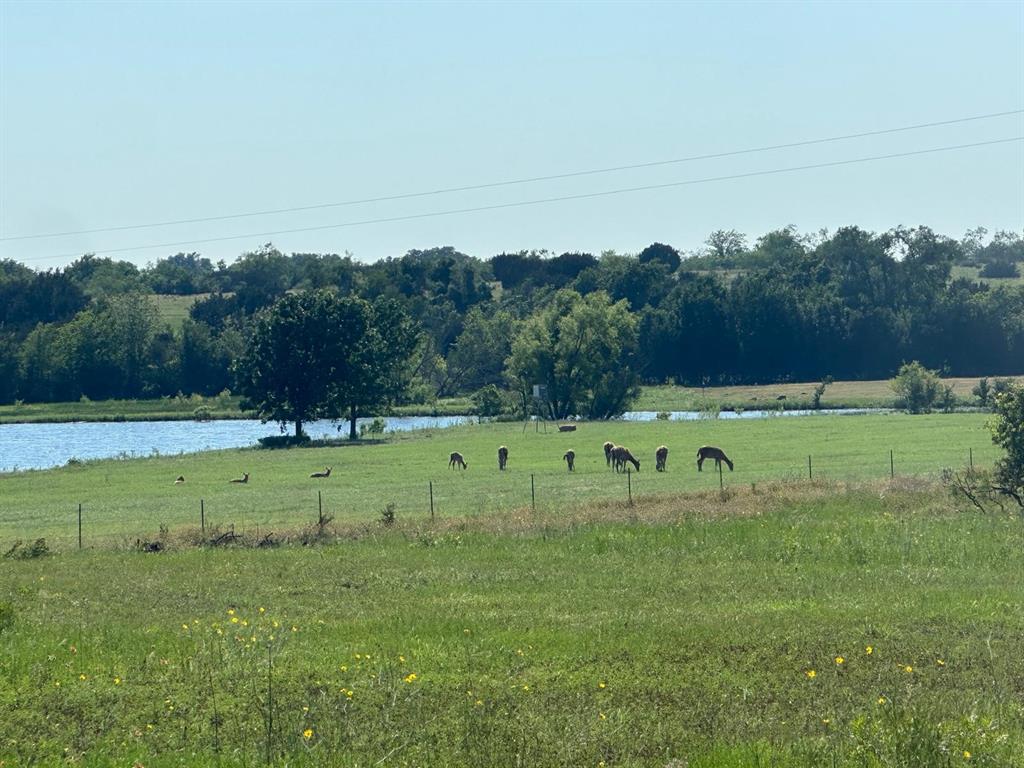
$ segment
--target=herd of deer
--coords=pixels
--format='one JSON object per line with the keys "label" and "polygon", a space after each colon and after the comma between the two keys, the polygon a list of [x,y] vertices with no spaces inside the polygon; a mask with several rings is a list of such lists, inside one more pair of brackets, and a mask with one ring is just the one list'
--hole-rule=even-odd
{"label": "herd of deer", "polygon": [[[640,469],[640,462],[625,446],[618,446],[609,441],[604,443],[603,447],[607,465],[617,472],[626,471],[626,464],[632,464],[638,473]],[[697,452],[697,471],[702,471],[703,461],[713,459],[719,469],[723,461],[731,472],[734,467],[733,463],[719,447],[703,446]],[[655,451],[656,470],[661,472],[666,470],[668,447],[663,445]],[[458,468],[467,469],[468,465],[461,452],[450,452],[448,467],[452,469]],[[509,452],[507,447],[503,445],[498,448],[498,468],[502,471],[506,469]],[[576,455],[570,448],[562,457],[567,465],[568,471],[573,472]]]}
{"label": "herd of deer", "polygon": [[[632,464],[638,473],[640,469],[640,462],[625,446],[618,446],[609,441],[604,443],[603,447],[607,465],[617,472],[626,471],[626,464]],[[697,452],[697,471],[702,471],[703,461],[713,459],[719,469],[723,461],[731,472],[734,467],[733,463],[719,447],[703,446]],[[662,444],[655,452],[656,470],[661,472],[666,470],[668,448]],[[461,453],[452,451],[449,458],[449,468],[467,469],[468,465]],[[509,452],[507,447],[503,445],[498,448],[498,469],[504,471],[507,465]],[[570,449],[562,457],[566,463],[568,471],[574,471],[576,453]],[[310,473],[309,478],[329,478],[333,467],[325,467],[324,471]],[[242,477],[231,479],[229,483],[248,484],[250,473],[243,473]],[[179,476],[173,483],[177,485],[185,482],[184,476]]]}

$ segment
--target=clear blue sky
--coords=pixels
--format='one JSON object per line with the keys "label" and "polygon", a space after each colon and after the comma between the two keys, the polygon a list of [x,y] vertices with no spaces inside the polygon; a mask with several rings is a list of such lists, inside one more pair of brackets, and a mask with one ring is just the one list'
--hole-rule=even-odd
{"label": "clear blue sky", "polygon": [[[1024,3],[460,3],[18,3],[0,0],[0,237],[107,227],[300,206],[713,153],[1024,108]],[[753,236],[792,223],[804,232],[853,224],[877,231],[920,223],[957,237],[970,227],[1024,229],[1024,148],[1020,142],[955,152],[478,213],[110,254],[142,264],[184,249],[228,261],[270,239],[283,251],[351,252],[362,261],[400,255],[409,249],[448,244],[478,257],[527,248],[635,252],[655,240],[694,250],[713,229],[734,228]],[[69,254],[392,217],[795,166],[1024,135],[1024,115],[809,147],[534,184],[257,218],[0,243],[0,255],[43,268],[69,263]]]}

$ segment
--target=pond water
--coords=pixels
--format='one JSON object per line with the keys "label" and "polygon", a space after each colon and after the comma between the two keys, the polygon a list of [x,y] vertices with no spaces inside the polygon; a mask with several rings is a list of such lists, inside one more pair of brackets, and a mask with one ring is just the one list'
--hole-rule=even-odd
{"label": "pond water", "polygon": [[[219,421],[87,422],[0,425],[0,473],[62,466],[72,459],[83,460],[121,457],[126,458],[166,455],[252,446],[262,437],[280,434],[276,426],[255,420],[217,420]],[[436,417],[384,417],[386,431],[398,431],[443,428],[477,422],[474,416],[440,416]],[[805,410],[720,412],[720,419],[748,419],[837,414],[881,413],[881,409],[845,409],[816,411]],[[347,424],[337,425],[327,421],[316,421],[303,426],[312,439],[347,436]],[[658,415],[656,411],[632,411],[623,415],[623,421],[655,421]],[[672,411],[670,419],[689,421],[709,417],[699,411]],[[359,419],[358,424],[370,423],[373,419]]]}

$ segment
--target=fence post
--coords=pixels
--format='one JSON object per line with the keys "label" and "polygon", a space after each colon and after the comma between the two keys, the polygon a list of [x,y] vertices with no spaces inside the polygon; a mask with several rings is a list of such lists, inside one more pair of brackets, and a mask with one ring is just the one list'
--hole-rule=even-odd
{"label": "fence post", "polygon": [[429,488],[430,508],[431,522],[434,523],[434,502],[432,481],[429,481]]}
{"label": "fence post", "polygon": [[322,492],[318,489],[318,525],[322,527],[323,525],[322,498]]}
{"label": "fence post", "polygon": [[724,490],[724,481],[723,476],[722,463],[719,461],[717,464],[720,482],[720,490]]}
{"label": "fence post", "polygon": [[78,548],[82,550],[82,505],[83,504],[79,503],[78,508]]}
{"label": "fence post", "polygon": [[631,470],[627,468],[627,484],[628,496],[629,504],[632,505],[631,482]]}
{"label": "fence post", "polygon": [[969,446],[969,465],[972,470],[973,470],[973,448]]}
{"label": "fence post", "polygon": [[813,480],[812,469],[812,460],[811,455],[808,455],[808,468],[809,480]]}
{"label": "fence post", "polygon": [[535,476],[531,472],[531,501],[532,509],[535,513],[536,510],[535,497]]}
{"label": "fence post", "polygon": [[893,451],[891,448],[890,453],[890,473],[891,479],[894,479],[894,462]]}
{"label": "fence post", "polygon": [[200,501],[201,529],[202,535],[205,535],[205,514],[204,501],[202,498]]}

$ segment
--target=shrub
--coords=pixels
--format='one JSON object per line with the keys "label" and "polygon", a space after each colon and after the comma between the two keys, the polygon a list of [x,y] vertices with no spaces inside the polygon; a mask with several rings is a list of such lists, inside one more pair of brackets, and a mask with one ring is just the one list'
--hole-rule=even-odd
{"label": "shrub", "polygon": [[977,398],[981,407],[988,407],[991,395],[991,387],[987,377],[982,377],[972,390],[972,394]]}
{"label": "shrub", "polygon": [[365,434],[376,435],[382,435],[385,431],[386,423],[381,417],[375,417],[372,422],[368,424],[364,423],[360,425],[360,437],[367,435]]}
{"label": "shrub", "polygon": [[493,417],[502,414],[506,409],[506,404],[505,399],[500,390],[494,384],[489,384],[474,393],[471,397],[477,416]]}
{"label": "shrub", "polygon": [[897,375],[891,382],[892,389],[910,413],[925,413],[930,412],[932,407],[940,393],[941,381],[938,372],[925,368],[918,360],[902,365]]}
{"label": "shrub", "polygon": [[832,376],[826,376],[815,388],[812,397],[812,408],[816,410],[821,409],[821,399],[827,387],[834,382]]}
{"label": "shrub", "polygon": [[995,397],[995,410],[996,416],[990,425],[993,442],[1005,450],[1007,454],[997,462],[994,474],[994,488],[1001,493],[1014,499],[1019,506],[1024,507],[1024,386],[1013,386],[1007,391]]}
{"label": "shrub", "polygon": [[199,421],[209,421],[212,417],[212,410],[210,406],[206,405],[201,405],[194,409],[193,414],[194,420]]}
{"label": "shrub", "polygon": [[659,411],[656,415],[656,419],[662,421],[668,421],[671,417],[671,413],[667,411]]}
{"label": "shrub", "polygon": [[396,511],[396,506],[393,502],[389,502],[385,507],[381,514],[380,522],[385,527],[391,527],[394,525],[396,518],[395,509]]}
{"label": "shrub", "polygon": [[275,449],[306,445],[312,441],[308,435],[303,434],[297,437],[294,435],[283,435],[269,436],[258,439],[260,446],[267,449]]}
{"label": "shrub", "polygon": [[985,264],[979,274],[980,277],[991,278],[1016,278],[1020,276],[1017,263],[1009,261],[992,261]]}

